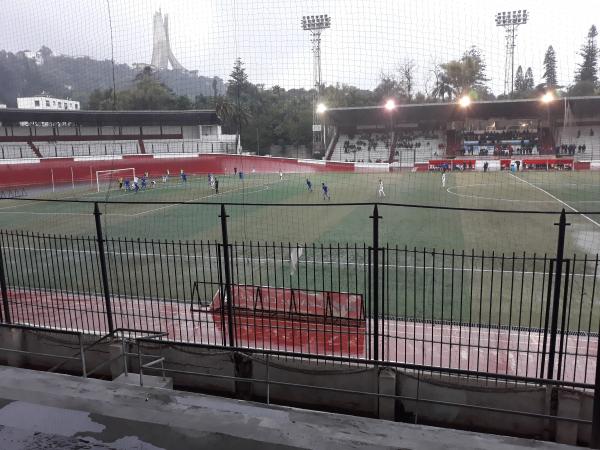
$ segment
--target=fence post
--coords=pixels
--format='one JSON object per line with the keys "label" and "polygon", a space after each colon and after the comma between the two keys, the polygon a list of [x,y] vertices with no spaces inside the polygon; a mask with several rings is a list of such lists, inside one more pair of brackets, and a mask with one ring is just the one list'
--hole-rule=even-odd
{"label": "fence post", "polygon": [[372,274],[373,278],[372,285],[372,295],[371,300],[373,308],[373,321],[374,339],[373,356],[375,360],[379,360],[379,279],[379,220],[383,217],[379,216],[377,204],[374,204],[373,215],[369,217],[373,220],[373,254],[372,265],[373,263]]}
{"label": "fence post", "polygon": [[101,276],[106,312],[108,323],[108,331],[112,333],[114,329],[112,310],[109,289],[104,242],[101,221],[101,213],[99,209],[98,202],[94,202],[94,211],[96,230],[101,272]]}
{"label": "fence post", "polygon": [[227,217],[224,204],[221,204],[221,213],[220,215],[221,221],[223,248],[223,262],[225,274],[225,288],[227,303],[228,329],[229,345],[233,347],[235,346],[233,316],[233,301],[231,285],[230,262],[227,223]]}
{"label": "fence post", "polygon": [[10,324],[12,323],[9,306],[8,299],[7,286],[5,274],[3,254],[1,247],[0,248],[0,287],[2,299],[3,310],[3,314],[2,318],[4,323]]}
{"label": "fence post", "polygon": [[600,449],[600,351],[597,351],[595,380],[594,391],[593,412],[591,428],[591,435],[590,448],[596,449]]}
{"label": "fence post", "polygon": [[554,373],[554,364],[556,348],[556,342],[558,322],[559,305],[561,296],[562,271],[564,258],[564,247],[566,226],[571,225],[566,222],[566,213],[564,207],[561,212],[559,223],[554,224],[558,225],[559,229],[554,277],[554,286],[552,306],[552,312],[550,330],[550,342],[548,358],[548,362],[547,379],[553,379]]}

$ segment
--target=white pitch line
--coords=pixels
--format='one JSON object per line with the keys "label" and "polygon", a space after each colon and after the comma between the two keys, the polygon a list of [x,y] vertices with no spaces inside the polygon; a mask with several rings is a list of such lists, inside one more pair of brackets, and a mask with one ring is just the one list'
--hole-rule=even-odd
{"label": "white pitch line", "polygon": [[544,193],[556,201],[565,206],[574,212],[585,218],[593,224],[600,228],[600,223],[592,219],[588,215],[582,214],[576,209],[567,203],[540,187],[509,172],[509,175],[530,186]]}
{"label": "white pitch line", "polygon": [[94,214],[92,213],[80,213],[58,212],[38,212],[18,211],[0,211],[0,214],[7,214],[14,215],[18,214],[33,215],[58,215],[79,216],[89,216]]}
{"label": "white pitch line", "polygon": [[[441,266],[403,265],[387,264],[388,268],[412,269],[423,270],[440,270],[458,272],[497,273],[512,274],[510,270],[472,268],[467,267],[463,268],[459,267]],[[211,256],[163,253],[141,252],[120,252],[107,250],[106,253],[117,256],[152,257],[190,259],[201,260],[199,259],[215,260],[219,258],[216,256]],[[6,246],[2,248],[13,250],[26,251],[69,253],[68,254],[80,253],[87,254],[97,254],[96,250],[66,249],[38,247],[39,248],[27,247]],[[354,262],[318,260],[305,260],[300,262],[306,264],[325,265],[337,265],[342,268],[347,265],[350,266],[365,267],[369,264],[358,262]],[[266,262],[280,262],[289,263],[292,261],[287,258],[259,258],[235,257],[231,259],[238,261],[253,262],[260,264]],[[548,273],[537,271],[530,271],[514,270],[515,275],[545,275]],[[593,273],[577,273],[569,275],[583,277],[596,277]],[[587,260],[591,264],[594,260]],[[12,262],[12,258],[7,258]]]}
{"label": "white pitch line", "polygon": [[[213,197],[218,195],[230,193],[246,189],[244,186],[239,188],[233,189],[226,191],[221,192],[220,194],[215,194],[217,193],[207,195],[184,201],[183,203],[188,203]],[[128,215],[134,217],[151,213],[161,210],[177,206],[181,206],[181,204],[172,204],[163,206],[140,212]],[[267,184],[262,186],[262,188],[257,190],[244,193],[250,194],[264,191],[269,189],[269,185]]]}
{"label": "white pitch line", "polygon": [[[16,214],[33,215],[52,215],[89,216],[94,214],[92,213],[79,213],[57,212],[39,212],[17,211],[3,211],[3,209],[28,206],[32,204],[43,203],[43,201],[33,202],[26,205],[15,205],[2,208],[0,206],[0,214],[8,214],[12,215]],[[151,213],[160,210],[176,206],[181,206],[181,204],[168,204],[168,205],[139,212],[130,214],[118,213],[105,213],[102,215],[109,216],[130,217],[134,217]],[[209,194],[209,195],[196,198],[185,201],[184,203],[188,203],[212,197],[220,194]],[[253,191],[243,192],[246,194],[251,194],[261,192],[269,189],[269,185],[263,185],[261,188]],[[227,191],[223,191],[222,194],[227,194],[245,189],[243,188],[237,188]],[[136,205],[138,203],[132,203],[132,205]],[[124,196],[129,194],[120,194]]]}

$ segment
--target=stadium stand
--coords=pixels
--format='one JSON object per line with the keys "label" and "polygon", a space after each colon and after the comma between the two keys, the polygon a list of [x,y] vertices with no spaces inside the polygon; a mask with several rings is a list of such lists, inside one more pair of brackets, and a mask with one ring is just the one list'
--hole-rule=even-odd
{"label": "stadium stand", "polygon": [[44,158],[53,157],[93,156],[108,155],[139,154],[140,150],[137,141],[68,141],[70,142],[50,143],[36,143],[37,147]]}
{"label": "stadium stand", "polygon": [[0,143],[0,158],[3,159],[32,158],[36,158],[37,156],[29,145],[25,143],[22,144]]}
{"label": "stadium stand", "polygon": [[195,139],[185,140],[177,139],[163,140],[144,140],[144,144],[146,153],[230,153],[234,151],[235,147],[235,142],[219,141],[209,141],[201,139]]}
{"label": "stadium stand", "polygon": [[446,150],[446,145],[445,140],[438,132],[432,131],[419,131],[400,131],[396,132],[394,148],[393,152],[390,158],[390,163],[399,163],[403,167],[411,166],[415,163],[420,162],[426,162],[432,159],[445,156]]}
{"label": "stadium stand", "polygon": [[558,129],[559,136],[557,140],[557,145],[554,152],[558,155],[577,155],[584,158],[593,160],[600,159],[600,126],[582,125],[580,126],[563,127]]}
{"label": "stadium stand", "polygon": [[537,130],[523,129],[504,129],[502,130],[472,131],[464,132],[463,135],[464,146],[460,153],[463,155],[470,155],[483,157],[492,156],[534,155],[538,154],[539,135]]}
{"label": "stadium stand", "polygon": [[222,134],[219,120],[212,111],[156,111],[136,112],[124,111],[107,113],[95,111],[34,111],[14,109],[0,110],[0,159],[55,158],[84,157],[102,159],[107,157],[125,155],[160,154],[161,159],[169,154],[232,153],[236,151],[236,135]]}
{"label": "stadium stand", "polygon": [[331,159],[335,161],[351,162],[380,163],[388,162],[390,149],[390,137],[389,133],[362,133],[354,135],[344,134],[339,136],[338,140],[333,152]]}

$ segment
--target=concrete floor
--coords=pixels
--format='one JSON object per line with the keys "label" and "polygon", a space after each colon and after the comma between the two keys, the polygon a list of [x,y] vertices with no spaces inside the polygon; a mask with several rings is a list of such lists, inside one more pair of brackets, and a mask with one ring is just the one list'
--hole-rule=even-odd
{"label": "concrete floor", "polygon": [[282,407],[270,407],[260,404],[165,389],[124,385],[110,382],[0,366],[0,448],[4,450],[61,449],[136,449],[140,450],[177,449],[345,449],[389,448],[400,449],[491,449],[512,450],[529,448],[568,449],[573,447],[543,442],[460,431]]}

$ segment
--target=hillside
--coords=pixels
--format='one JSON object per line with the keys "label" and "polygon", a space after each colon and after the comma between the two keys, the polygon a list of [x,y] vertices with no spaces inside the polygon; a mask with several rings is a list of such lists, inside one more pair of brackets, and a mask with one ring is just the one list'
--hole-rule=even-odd
{"label": "hillside", "polygon": [[[30,52],[11,53],[0,49],[0,103],[6,103],[9,107],[16,106],[16,97],[36,95],[45,92],[56,97],[76,99],[82,102],[82,107],[86,106],[91,92],[95,89],[108,89],[112,87],[112,63],[108,60],[99,61],[86,57],[75,57],[54,54],[48,47],[42,47],[35,58],[30,57]],[[213,77],[200,76],[192,72],[172,71],[159,71],[156,77],[178,95],[184,95],[193,100],[197,95],[212,96]],[[126,64],[115,64],[115,77],[117,90],[130,88],[141,69],[132,67]],[[217,90],[221,94],[225,89],[222,79],[217,78]]]}

